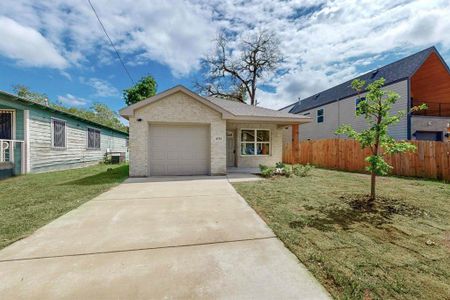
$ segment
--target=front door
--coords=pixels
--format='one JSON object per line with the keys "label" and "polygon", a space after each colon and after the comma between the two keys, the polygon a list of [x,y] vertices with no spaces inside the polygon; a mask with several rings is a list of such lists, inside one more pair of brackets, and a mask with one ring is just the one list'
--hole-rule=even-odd
{"label": "front door", "polygon": [[232,131],[227,131],[227,138],[226,142],[227,152],[227,167],[234,167],[235,165],[235,152],[236,154],[235,145],[235,139],[234,132]]}
{"label": "front door", "polygon": [[12,112],[8,111],[1,111],[0,109],[0,139],[11,140],[12,138],[12,129],[13,131],[12,124],[12,116],[13,116]]}

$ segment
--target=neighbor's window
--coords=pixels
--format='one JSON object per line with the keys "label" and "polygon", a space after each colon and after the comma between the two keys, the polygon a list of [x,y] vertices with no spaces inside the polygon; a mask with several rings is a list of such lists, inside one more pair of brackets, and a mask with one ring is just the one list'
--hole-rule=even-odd
{"label": "neighbor's window", "polygon": [[241,155],[270,155],[270,131],[262,129],[242,129],[241,132]]}
{"label": "neighbor's window", "polygon": [[355,102],[355,110],[358,111],[358,107],[359,103],[365,100],[365,97],[361,97],[363,98],[357,98]]}
{"label": "neighbor's window", "polygon": [[101,134],[100,130],[92,128],[88,128],[88,149],[100,149],[100,142],[101,142],[100,138]]}
{"label": "neighbor's window", "polygon": [[57,119],[53,119],[51,120],[52,134],[52,146],[55,148],[66,148],[66,122],[62,120]]}
{"label": "neighbor's window", "polygon": [[324,122],[324,109],[318,109],[317,112],[317,123],[321,123]]}

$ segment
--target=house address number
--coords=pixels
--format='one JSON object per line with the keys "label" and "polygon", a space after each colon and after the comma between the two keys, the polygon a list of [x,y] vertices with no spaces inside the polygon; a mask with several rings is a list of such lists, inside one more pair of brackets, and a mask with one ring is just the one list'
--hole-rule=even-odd
{"label": "house address number", "polygon": [[219,136],[220,137],[215,137],[216,142],[217,141],[219,141],[223,140],[223,138]]}

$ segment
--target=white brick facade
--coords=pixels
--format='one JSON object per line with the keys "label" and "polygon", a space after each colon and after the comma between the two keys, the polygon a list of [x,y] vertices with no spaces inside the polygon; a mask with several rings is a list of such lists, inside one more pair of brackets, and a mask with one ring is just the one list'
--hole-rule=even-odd
{"label": "white brick facade", "polygon": [[[208,107],[184,93],[178,92],[156,102],[152,103],[137,110],[134,117],[130,117],[129,121],[130,125],[130,176],[148,176],[151,166],[148,165],[149,155],[148,148],[149,127],[152,123],[165,124],[208,124],[210,128],[211,145],[210,150],[211,153],[210,174],[222,174],[226,173],[226,121],[222,119],[220,113]],[[136,120],[141,119],[141,121]]]}

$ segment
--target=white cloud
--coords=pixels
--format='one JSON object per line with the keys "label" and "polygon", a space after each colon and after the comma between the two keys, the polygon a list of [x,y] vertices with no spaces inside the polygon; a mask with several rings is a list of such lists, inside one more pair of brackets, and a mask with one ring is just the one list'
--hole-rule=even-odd
{"label": "white cloud", "polygon": [[57,97],[59,102],[62,104],[70,106],[83,106],[90,102],[89,101],[83,98],[77,97],[69,93],[64,96],[59,96]]}
{"label": "white cloud", "polygon": [[[239,36],[263,29],[270,29],[278,34],[281,41],[280,46],[286,59],[282,67],[287,71],[283,74],[269,78],[263,83],[274,88],[275,93],[261,91],[258,97],[261,104],[270,107],[280,107],[351,78],[386,59],[392,53],[406,55],[436,43],[445,52],[450,50],[450,21],[450,2],[445,0],[410,1],[406,0],[363,0],[359,1],[347,0],[332,1],[320,0],[249,0],[244,3],[240,0],[184,0],[162,1],[130,0],[92,0],[93,4],[126,63],[130,65],[146,64],[149,59],[169,67],[174,76],[186,76],[199,68],[199,59],[210,50],[219,30],[224,29]],[[0,44],[0,53],[22,63],[63,68],[67,65],[88,68],[117,63],[117,59],[87,2],[63,0],[47,1],[15,0],[6,5],[0,5],[0,15],[14,26],[0,26],[0,36],[5,42],[5,35],[14,42]],[[96,90],[98,96],[112,93],[106,82],[85,80]],[[25,34],[17,34],[15,28],[22,28],[32,39],[27,38]]]}
{"label": "white cloud", "polygon": [[101,97],[108,97],[117,96],[119,93],[118,89],[111,85],[108,81],[97,78],[88,78],[80,77],[80,82],[87,85],[91,87],[95,90],[95,92],[92,96]]}
{"label": "white cloud", "polygon": [[386,58],[392,53],[406,55],[435,44],[439,45],[444,52],[450,50],[450,23],[448,19],[450,12],[450,2],[438,0],[432,1],[354,1],[350,0],[330,1],[287,1],[279,2],[264,0],[248,3],[244,6],[240,5],[238,0],[216,0],[209,4],[217,9],[214,11],[226,28],[235,32],[237,36],[262,28],[270,29],[277,33],[281,39],[280,47],[285,57],[283,67],[288,71],[284,74],[270,78],[265,84],[271,86],[275,89],[274,93],[259,91],[258,100],[262,106],[279,108],[296,101],[300,97],[306,97],[349,79],[373,67],[377,59]]}
{"label": "white cloud", "polygon": [[[185,75],[199,67],[199,58],[206,53],[211,44],[211,40],[216,36],[216,24],[211,20],[212,8],[205,9],[198,3],[183,0],[165,1],[125,0],[118,1],[96,0],[92,2],[113,41],[126,62],[132,64],[144,63],[151,59],[169,67],[174,75],[180,76]],[[35,31],[44,32],[46,38],[60,49],[65,59],[75,66],[86,65],[91,57],[98,64],[110,64],[118,61],[96,18],[87,1],[71,1],[67,0],[53,1],[44,1],[18,0],[6,5],[0,6],[0,15],[9,16],[25,26],[33,27]],[[39,53],[34,47],[35,56]],[[9,31],[8,27],[4,30]]]}
{"label": "white cloud", "polygon": [[19,64],[27,66],[44,67],[49,67],[61,69],[67,66],[67,61],[59,54],[54,45],[50,42],[36,30],[28,26],[24,26],[9,18],[0,16],[0,40],[2,41],[0,44],[0,54],[17,61]]}

